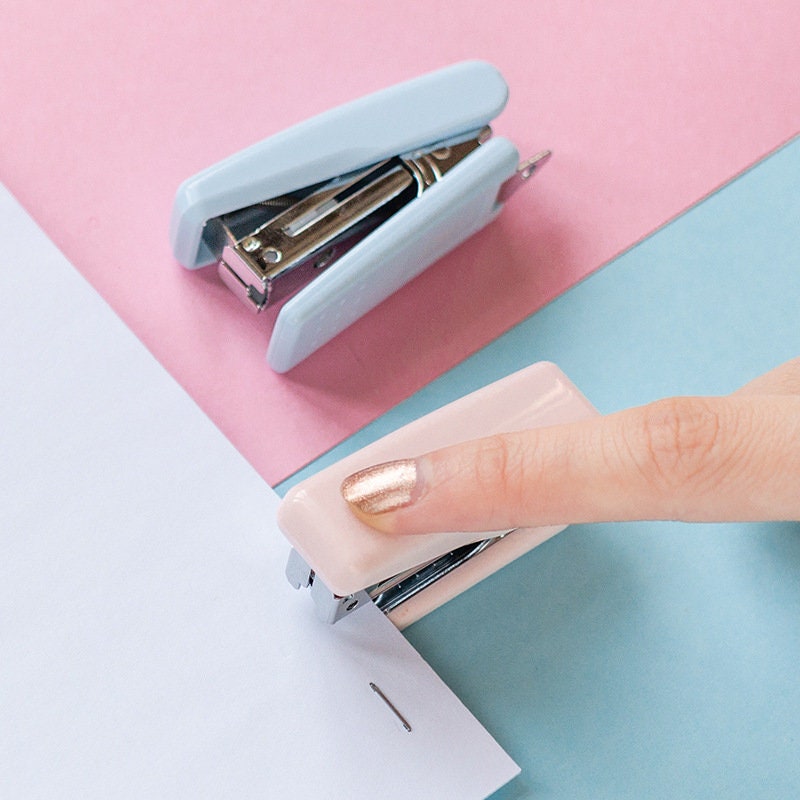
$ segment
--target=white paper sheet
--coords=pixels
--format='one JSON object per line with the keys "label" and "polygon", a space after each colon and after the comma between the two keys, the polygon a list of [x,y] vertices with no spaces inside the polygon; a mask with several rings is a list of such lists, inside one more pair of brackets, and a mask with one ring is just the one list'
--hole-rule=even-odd
{"label": "white paper sheet", "polygon": [[[1,186],[0,235],[4,251],[0,282],[2,384],[0,388],[0,795],[4,798],[343,798],[484,798],[516,774],[517,768],[380,612],[367,608],[331,628],[315,621],[308,596],[294,593],[282,575],[288,548],[274,526],[275,495],[87,285]],[[376,682],[414,727],[410,735],[368,686]]]}

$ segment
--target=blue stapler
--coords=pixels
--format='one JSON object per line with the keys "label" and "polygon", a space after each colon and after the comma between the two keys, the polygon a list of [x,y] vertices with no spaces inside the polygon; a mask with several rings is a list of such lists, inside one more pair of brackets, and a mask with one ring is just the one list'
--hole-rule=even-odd
{"label": "blue stapler", "polygon": [[492,137],[488,123],[503,110],[509,92],[501,74],[490,64],[469,60],[353,101],[303,122],[254,145],[189,178],[178,188],[171,223],[171,241],[177,261],[192,269],[216,263],[223,282],[255,312],[281,302],[266,356],[275,372],[288,371],[497,215],[506,199],[549,157],[547,150],[521,163],[515,145],[502,137]]}

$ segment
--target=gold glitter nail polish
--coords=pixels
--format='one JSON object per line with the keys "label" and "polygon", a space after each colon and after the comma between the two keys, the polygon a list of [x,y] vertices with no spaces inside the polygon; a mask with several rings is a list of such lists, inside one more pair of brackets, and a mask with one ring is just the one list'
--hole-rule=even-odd
{"label": "gold glitter nail polish", "polygon": [[404,459],[381,464],[364,469],[349,476],[342,482],[341,491],[344,499],[363,513],[372,515],[386,513],[411,504],[414,499],[414,490],[417,484],[417,469],[415,459]]}

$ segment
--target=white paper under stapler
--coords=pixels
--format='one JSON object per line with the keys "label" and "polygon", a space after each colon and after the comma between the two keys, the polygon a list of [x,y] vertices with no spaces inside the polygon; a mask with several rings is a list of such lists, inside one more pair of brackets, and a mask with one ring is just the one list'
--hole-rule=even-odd
{"label": "white paper under stapler", "polygon": [[560,531],[564,526],[478,533],[452,532],[407,536],[378,533],[355,518],[341,495],[340,485],[347,476],[360,469],[394,459],[407,458],[473,438],[582,420],[597,415],[597,411],[554,363],[540,362],[457,400],[413,422],[349,456],[291,488],[278,510],[278,525],[293,546],[287,567],[287,578],[296,588],[309,587],[319,618],[332,623],[365,603],[374,602],[401,629]]}
{"label": "white paper under stapler", "polygon": [[274,370],[285,373],[494,218],[511,195],[550,155],[546,150],[521,163],[515,146],[505,138],[491,136],[489,124],[504,108],[509,90],[499,72],[487,63],[472,61],[460,63],[368,96],[309,119],[244,150],[186,180],[177,191],[171,222],[171,240],[176,260],[192,269],[216,263],[221,279],[254,313],[282,303],[270,339],[267,360]]}

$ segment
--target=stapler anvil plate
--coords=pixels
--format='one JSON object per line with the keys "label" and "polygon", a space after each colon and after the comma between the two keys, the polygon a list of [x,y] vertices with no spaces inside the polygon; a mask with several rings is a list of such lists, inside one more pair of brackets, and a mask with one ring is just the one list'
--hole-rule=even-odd
{"label": "stapler anvil plate", "polygon": [[368,96],[314,117],[252,146],[189,178],[178,188],[171,221],[171,241],[177,261],[192,269],[216,263],[223,282],[254,312],[282,303],[272,333],[266,359],[274,370],[285,373],[495,217],[506,200],[550,155],[547,150],[520,164],[517,150],[506,138],[492,137],[488,124],[503,109],[509,92],[501,75],[489,64],[474,61],[460,63]]}
{"label": "stapler anvil plate", "polygon": [[293,546],[287,567],[287,577],[296,588],[309,587],[319,617],[331,623],[369,601],[377,604],[401,629],[563,529],[562,526],[477,533],[449,532],[413,536],[389,535],[372,530],[353,515],[341,495],[340,486],[345,477],[362,468],[390,460],[411,457],[473,438],[587,419],[598,413],[557,366],[542,361],[426,415],[298,484],[285,497],[278,511],[278,525]]}

